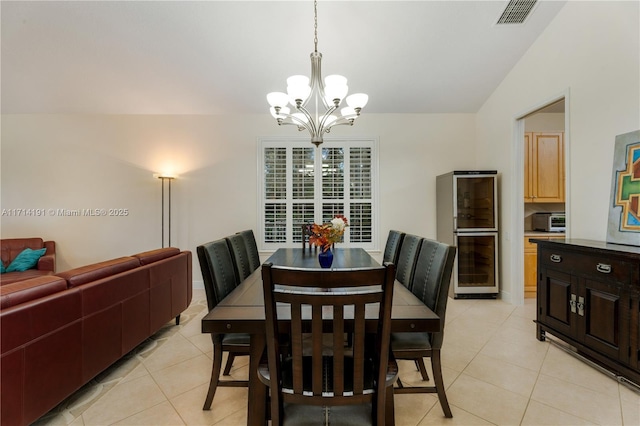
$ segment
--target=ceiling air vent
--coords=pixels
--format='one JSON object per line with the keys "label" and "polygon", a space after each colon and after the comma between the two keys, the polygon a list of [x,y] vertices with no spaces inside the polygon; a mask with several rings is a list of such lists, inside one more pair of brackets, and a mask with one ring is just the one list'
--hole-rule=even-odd
{"label": "ceiling air vent", "polygon": [[497,22],[498,25],[503,24],[522,24],[526,19],[536,4],[538,0],[510,0],[504,10]]}

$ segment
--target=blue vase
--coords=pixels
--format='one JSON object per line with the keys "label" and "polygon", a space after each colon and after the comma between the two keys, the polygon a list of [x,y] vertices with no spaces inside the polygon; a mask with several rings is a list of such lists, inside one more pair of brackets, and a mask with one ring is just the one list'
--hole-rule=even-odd
{"label": "blue vase", "polygon": [[333,260],[333,254],[330,249],[325,250],[327,251],[321,251],[318,256],[319,263],[322,268],[330,268],[332,264]]}

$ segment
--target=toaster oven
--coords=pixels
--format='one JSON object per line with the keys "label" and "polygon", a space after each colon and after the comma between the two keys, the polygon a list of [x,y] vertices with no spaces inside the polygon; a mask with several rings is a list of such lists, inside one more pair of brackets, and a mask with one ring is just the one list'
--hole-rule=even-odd
{"label": "toaster oven", "polygon": [[565,212],[551,212],[549,213],[535,213],[533,216],[533,229],[537,231],[554,232],[565,232],[566,228],[565,223]]}

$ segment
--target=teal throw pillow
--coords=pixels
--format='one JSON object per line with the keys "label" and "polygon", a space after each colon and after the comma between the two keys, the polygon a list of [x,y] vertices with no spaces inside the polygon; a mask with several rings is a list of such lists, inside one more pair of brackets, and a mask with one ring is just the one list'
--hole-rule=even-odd
{"label": "teal throw pillow", "polygon": [[32,268],[36,266],[39,259],[46,252],[46,248],[35,250],[29,249],[31,248],[26,248],[15,258],[7,268],[6,272],[20,271],[25,271]]}
{"label": "teal throw pillow", "polygon": [[2,274],[6,272],[6,270],[3,262],[1,260],[0,263],[0,274]]}

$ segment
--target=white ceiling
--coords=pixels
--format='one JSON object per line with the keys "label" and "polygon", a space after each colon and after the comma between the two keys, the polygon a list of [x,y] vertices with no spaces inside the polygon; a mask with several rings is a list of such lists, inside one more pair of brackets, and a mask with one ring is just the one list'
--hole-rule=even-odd
{"label": "white ceiling", "polygon": [[[205,114],[238,113],[267,114],[266,92],[286,90],[286,78],[292,74],[310,74],[309,54],[313,51],[313,3],[309,1],[176,1],[172,2],[144,1],[117,2],[113,1],[13,2],[1,1],[1,113]],[[524,24],[494,26],[507,1],[319,1],[318,5],[318,51],[323,54],[323,75],[342,74],[349,79],[350,92],[367,92],[371,98],[364,112],[387,113],[475,113],[560,10],[566,1],[540,1]]]}

